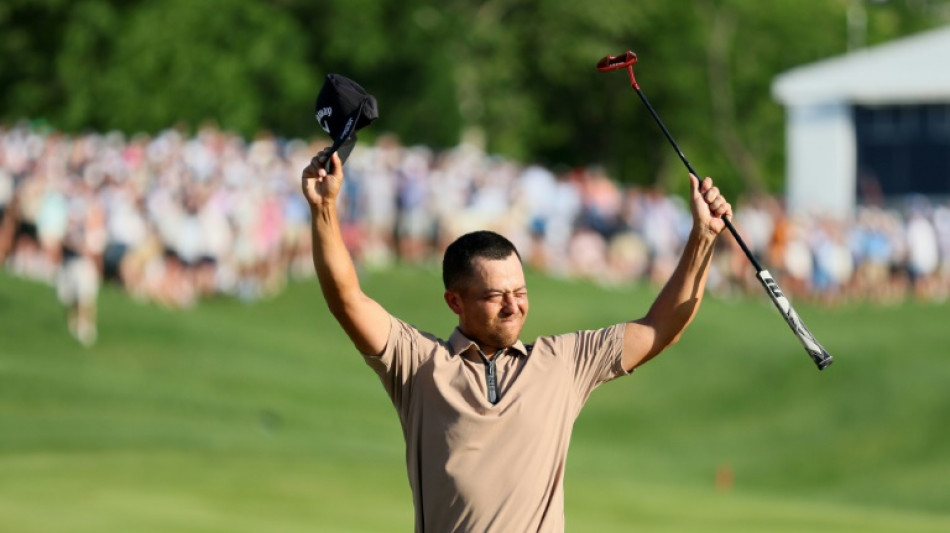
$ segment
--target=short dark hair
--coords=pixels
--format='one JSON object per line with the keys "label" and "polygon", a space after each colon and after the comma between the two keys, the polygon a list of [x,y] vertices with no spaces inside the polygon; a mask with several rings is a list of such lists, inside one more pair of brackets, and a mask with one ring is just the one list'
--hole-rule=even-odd
{"label": "short dark hair", "polygon": [[483,230],[465,234],[458,238],[448,246],[444,254],[442,275],[445,289],[450,290],[458,289],[474,272],[474,259],[479,258],[498,260],[506,259],[512,254],[516,254],[520,263],[521,257],[512,242],[498,233]]}

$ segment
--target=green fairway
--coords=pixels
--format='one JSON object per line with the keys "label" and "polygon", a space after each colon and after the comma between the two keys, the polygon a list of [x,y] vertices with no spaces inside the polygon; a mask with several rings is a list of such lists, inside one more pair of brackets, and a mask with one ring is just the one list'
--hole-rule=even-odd
{"label": "green fairway", "polygon": [[[203,302],[193,310],[176,312],[138,303],[111,286],[100,294],[99,344],[85,350],[69,336],[52,288],[0,274],[0,532],[411,532],[413,517],[398,420],[382,388],[327,312],[315,281],[292,284],[279,298],[251,304],[225,299]],[[766,297],[737,300],[709,298],[680,343],[633,375],[597,389],[577,422],[568,462],[566,502],[569,532],[945,532],[950,530],[950,305],[908,303],[902,306],[821,308],[797,304],[797,310],[837,362],[819,373]],[[643,315],[657,289],[647,287],[606,288],[530,275],[531,311],[523,338],[602,326]],[[442,302],[439,273],[418,268],[363,275],[364,289],[397,316],[446,338],[455,319]]]}

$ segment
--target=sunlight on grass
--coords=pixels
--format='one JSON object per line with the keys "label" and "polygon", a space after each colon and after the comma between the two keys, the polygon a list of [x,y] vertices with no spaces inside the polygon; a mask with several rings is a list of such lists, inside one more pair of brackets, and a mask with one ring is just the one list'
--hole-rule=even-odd
{"label": "sunlight on grass", "polygon": [[[219,298],[182,313],[135,303],[111,286],[101,293],[100,343],[84,350],[67,335],[51,288],[0,275],[0,320],[5,324],[0,353],[0,530],[18,532],[411,531],[412,508],[397,417],[378,382],[328,315],[315,282],[293,284],[280,297],[251,305]],[[568,463],[565,500],[570,531],[760,531],[877,532],[950,531],[950,430],[949,366],[944,363],[950,307],[910,304],[887,308],[852,307],[829,309],[798,306],[812,329],[838,361],[819,374],[766,298],[730,301],[710,298],[680,343],[636,373],[596,390],[577,422]],[[645,287],[606,288],[530,275],[532,309],[524,337],[610,324],[643,315],[655,291]],[[438,276],[424,268],[363,274],[365,289],[395,314],[443,337],[451,332],[454,316],[444,309]]]}

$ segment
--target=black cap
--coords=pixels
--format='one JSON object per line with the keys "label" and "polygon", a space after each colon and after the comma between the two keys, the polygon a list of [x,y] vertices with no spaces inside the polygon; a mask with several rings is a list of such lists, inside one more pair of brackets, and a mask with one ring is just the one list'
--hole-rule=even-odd
{"label": "black cap", "polygon": [[331,152],[337,152],[344,162],[354,147],[356,140],[355,132],[368,125],[378,117],[377,100],[358,84],[350,79],[338,74],[328,74],[316,100],[315,107],[315,117],[318,122],[334,141]]}

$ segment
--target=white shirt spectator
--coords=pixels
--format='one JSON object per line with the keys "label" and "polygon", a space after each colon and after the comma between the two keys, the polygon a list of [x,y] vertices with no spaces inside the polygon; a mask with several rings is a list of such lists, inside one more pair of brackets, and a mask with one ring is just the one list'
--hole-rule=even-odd
{"label": "white shirt spectator", "polygon": [[920,212],[916,212],[911,215],[907,225],[906,234],[908,249],[908,265],[912,273],[919,276],[927,276],[932,274],[936,271],[939,261],[937,236],[933,226],[927,218]]}

